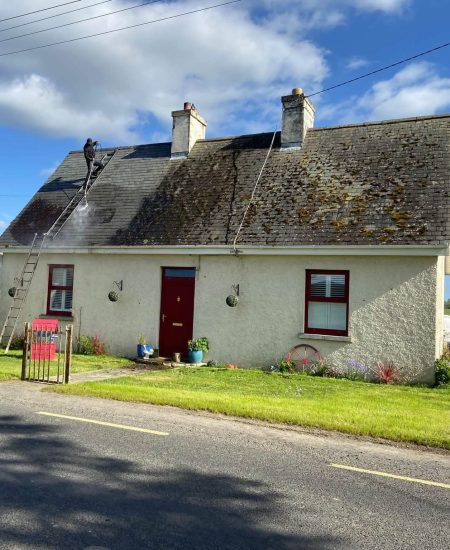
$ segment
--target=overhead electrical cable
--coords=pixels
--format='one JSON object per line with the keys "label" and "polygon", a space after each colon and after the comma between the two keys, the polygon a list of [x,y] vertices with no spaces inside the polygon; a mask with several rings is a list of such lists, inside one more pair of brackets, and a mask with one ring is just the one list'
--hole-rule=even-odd
{"label": "overhead electrical cable", "polygon": [[55,8],[64,6],[70,4],[78,3],[84,0],[74,0],[60,4],[51,6],[37,10],[17,15],[2,19],[0,19],[0,22],[2,22],[30,15],[41,12],[50,10]]}
{"label": "overhead electrical cable", "polygon": [[91,21],[111,15],[127,11],[141,7],[157,3],[164,0],[151,0],[142,3],[124,8],[95,16],[92,16],[81,20],[70,22],[52,27],[18,35],[0,40],[0,43],[16,39],[38,34],[66,27],[77,24]]}
{"label": "overhead electrical cable", "polygon": [[243,0],[229,0],[229,1],[181,13],[149,21],[123,27],[89,35],[42,45],[22,49],[4,53],[0,53],[0,57],[12,55],[64,44],[71,43],[87,39],[110,34],[155,23],[174,19],[188,15],[198,13],[241,2]]}
{"label": "overhead electrical cable", "polygon": [[2,29],[0,29],[0,33],[26,26],[43,21],[59,17],[68,14],[80,11],[94,7],[102,4],[109,3],[114,0],[103,0],[96,3],[81,7],[66,11],[56,14],[37,19],[9,27]]}
{"label": "overhead electrical cable", "polygon": [[422,52],[377,69],[346,81],[337,84],[305,96],[309,98],[329,91],[368,77],[379,73],[408,62],[450,46],[450,42],[446,43]]}
{"label": "overhead electrical cable", "polygon": [[257,178],[250,198],[247,206],[243,214],[243,216],[233,241],[231,252],[236,255],[240,254],[237,248],[237,243],[238,239],[243,227],[245,220],[249,210],[253,203],[254,198],[259,184],[273,148],[277,131],[276,129],[272,137],[271,142],[260,171]]}

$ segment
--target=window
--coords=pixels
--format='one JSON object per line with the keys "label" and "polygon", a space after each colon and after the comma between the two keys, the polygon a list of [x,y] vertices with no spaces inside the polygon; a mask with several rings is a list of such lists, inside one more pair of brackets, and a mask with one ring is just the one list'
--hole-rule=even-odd
{"label": "window", "polygon": [[55,314],[61,316],[72,316],[73,280],[74,269],[72,265],[49,265],[49,272],[48,296],[47,305],[47,314]]}
{"label": "window", "polygon": [[349,287],[349,271],[306,270],[306,289],[305,312],[305,333],[329,335],[335,335],[348,336],[348,309]]}

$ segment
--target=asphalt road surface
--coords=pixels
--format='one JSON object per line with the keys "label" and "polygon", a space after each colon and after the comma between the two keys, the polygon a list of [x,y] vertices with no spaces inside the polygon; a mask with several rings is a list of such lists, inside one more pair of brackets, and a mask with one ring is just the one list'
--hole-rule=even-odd
{"label": "asphalt road surface", "polygon": [[[175,409],[42,393],[36,384],[0,383],[0,548],[15,549],[262,549],[449,549],[450,543],[449,523],[450,467],[449,455],[390,446],[338,436],[318,435]],[[339,468],[332,464],[362,469],[358,471]],[[388,473],[398,477],[381,477],[377,472]]]}

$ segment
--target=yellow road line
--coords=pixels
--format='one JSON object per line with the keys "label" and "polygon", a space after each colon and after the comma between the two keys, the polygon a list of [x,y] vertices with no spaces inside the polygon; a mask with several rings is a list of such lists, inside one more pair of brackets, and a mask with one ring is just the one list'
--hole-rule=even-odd
{"label": "yellow road line", "polygon": [[384,472],[378,471],[369,470],[360,468],[337,464],[331,464],[332,467],[356,472],[363,473],[406,481],[418,483],[428,485],[450,489],[450,484],[442,483],[420,479],[397,475]]}
{"label": "yellow road line", "polygon": [[51,413],[47,412],[40,411],[35,413],[37,414],[47,416],[88,423],[109,427],[120,429],[146,433],[154,435],[163,436],[168,436],[169,433],[152,430],[131,426],[100,421],[86,418],[64,415]]}

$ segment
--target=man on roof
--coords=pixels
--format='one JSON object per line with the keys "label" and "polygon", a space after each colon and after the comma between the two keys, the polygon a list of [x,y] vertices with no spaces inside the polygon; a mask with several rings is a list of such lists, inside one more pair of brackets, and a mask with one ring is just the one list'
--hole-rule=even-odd
{"label": "man on roof", "polygon": [[93,171],[104,166],[103,162],[95,159],[95,155],[96,153],[95,148],[99,142],[97,141],[93,141],[92,138],[88,138],[85,144],[83,149],[88,171],[84,184],[86,186],[93,172]]}

